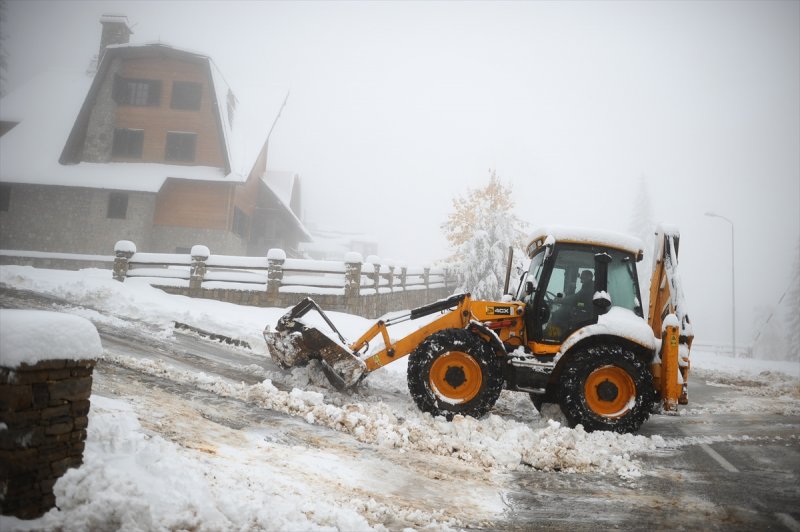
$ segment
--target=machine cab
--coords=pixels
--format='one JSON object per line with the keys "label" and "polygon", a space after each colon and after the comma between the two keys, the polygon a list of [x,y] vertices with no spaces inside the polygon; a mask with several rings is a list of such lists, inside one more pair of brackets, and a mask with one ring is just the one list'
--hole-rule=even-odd
{"label": "machine cab", "polygon": [[528,344],[536,354],[556,353],[563,342],[574,332],[588,325],[597,323],[599,317],[612,305],[626,308],[643,318],[643,314],[635,263],[643,256],[637,239],[593,230],[585,230],[548,228],[535,233],[527,250],[531,260],[527,273],[523,274],[516,298],[526,303],[525,322]]}

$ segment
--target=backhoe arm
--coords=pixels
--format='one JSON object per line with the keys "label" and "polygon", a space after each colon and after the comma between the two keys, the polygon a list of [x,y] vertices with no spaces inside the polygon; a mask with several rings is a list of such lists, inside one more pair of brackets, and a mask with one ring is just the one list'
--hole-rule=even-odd
{"label": "backhoe arm", "polygon": [[686,308],[681,279],[678,270],[678,252],[680,236],[675,228],[659,227],[656,236],[652,277],[651,276],[648,322],[655,336],[661,339],[661,348],[659,356],[652,366],[655,386],[661,397],[663,411],[673,411],[677,409],[677,404],[688,404],[688,391],[689,355],[692,341],[694,336]]}
{"label": "backhoe arm", "polygon": [[[409,314],[390,320],[377,322],[358,340],[350,346],[353,352],[357,353],[367,346],[369,342],[380,333],[385,347],[365,360],[367,373],[371,372],[409,354],[428,336],[438,331],[449,328],[464,328],[469,321],[469,307],[471,299],[469,294],[459,294],[447,299],[440,301],[412,310]],[[456,308],[448,311],[440,317],[399,340],[392,342],[389,336],[387,327],[396,323],[410,319],[415,319],[444,310],[451,309],[455,304]]]}

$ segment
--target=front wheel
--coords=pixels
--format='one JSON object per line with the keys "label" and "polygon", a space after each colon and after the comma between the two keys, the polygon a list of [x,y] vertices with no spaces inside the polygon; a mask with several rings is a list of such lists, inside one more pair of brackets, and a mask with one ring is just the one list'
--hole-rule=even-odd
{"label": "front wheel", "polygon": [[450,420],[457,414],[481,417],[491,409],[502,391],[503,379],[501,362],[490,347],[476,335],[464,329],[447,329],[431,335],[410,354],[407,373],[409,390],[418,408],[435,416],[443,416]]}
{"label": "front wheel", "polygon": [[580,348],[568,362],[561,376],[559,394],[560,406],[571,427],[581,424],[587,431],[604,430],[626,433],[636,432],[649,415],[655,396],[651,374],[646,364],[631,351],[617,344],[604,344]]}

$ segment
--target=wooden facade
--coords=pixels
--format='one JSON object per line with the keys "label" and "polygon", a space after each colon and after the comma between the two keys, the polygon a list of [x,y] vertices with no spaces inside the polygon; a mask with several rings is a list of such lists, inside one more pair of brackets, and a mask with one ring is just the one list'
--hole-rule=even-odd
{"label": "wooden facade", "polygon": [[[191,58],[181,59],[156,54],[150,57],[123,58],[121,66],[117,75],[125,79],[151,80],[160,82],[160,95],[158,105],[117,105],[115,127],[144,130],[143,157],[134,159],[116,157],[112,160],[210,166],[224,168],[225,164],[223,156],[224,142],[221,137],[219,121],[213,108],[214,88],[209,72],[208,61]],[[167,132],[196,133],[195,157],[193,161],[172,161],[167,159],[165,153]],[[199,84],[201,88],[200,108],[196,110],[175,109],[171,107],[173,89],[176,82],[190,82]]]}
{"label": "wooden facade", "polygon": [[168,225],[204,229],[230,230],[233,193],[235,185],[216,182],[200,182],[192,180],[167,179],[157,196],[153,223],[157,225]]}

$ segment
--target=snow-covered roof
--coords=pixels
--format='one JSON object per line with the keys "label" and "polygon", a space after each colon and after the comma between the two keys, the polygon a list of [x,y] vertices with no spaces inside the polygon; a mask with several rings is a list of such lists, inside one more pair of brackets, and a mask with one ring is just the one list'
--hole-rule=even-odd
{"label": "snow-covered roof", "polygon": [[636,255],[643,251],[643,243],[639,238],[620,233],[592,228],[560,226],[543,226],[533,231],[528,238],[529,243],[527,250],[529,254],[542,245],[548,236],[552,236],[557,242],[566,242],[586,244],[596,244],[630,252]]}
{"label": "snow-covered roof", "polygon": [[[254,88],[253,98],[236,99],[220,71],[208,56],[158,43],[142,45],[125,44],[109,46],[94,82],[86,73],[61,70],[52,70],[39,75],[0,101],[0,120],[18,124],[0,138],[0,181],[7,182],[158,192],[168,178],[189,179],[208,181],[245,182],[250,173],[275,124],[286,101],[288,92],[281,88],[265,86]],[[81,136],[77,131],[79,114],[90,112],[93,84],[99,84],[104,71],[102,64],[107,64],[118,54],[148,54],[155,50],[172,53],[205,61],[209,68],[220,120],[220,128],[230,169],[202,166],[193,166],[156,163],[94,163],[60,164],[59,160],[69,149],[80,149],[82,142],[70,146],[68,141]],[[233,116],[229,115],[229,93],[235,108]]]}
{"label": "snow-covered roof", "polygon": [[267,171],[262,178],[264,182],[275,194],[284,205],[291,208],[292,204],[292,200],[295,193],[295,189],[299,186],[299,175],[293,172],[283,171]]}
{"label": "snow-covered roof", "polygon": [[295,187],[299,187],[299,175],[289,172],[266,172],[261,178],[262,182],[269,191],[273,194],[280,205],[283,206],[288,215],[295,221],[297,228],[302,232],[304,239],[313,240],[312,236],[306,229],[299,217],[299,213],[295,212],[292,205],[292,199],[295,191]]}
{"label": "snow-covered roof", "polygon": [[124,24],[130,33],[133,33],[131,27],[130,29],[130,24],[126,15],[117,13],[106,13],[100,16],[100,23],[119,23]]}

